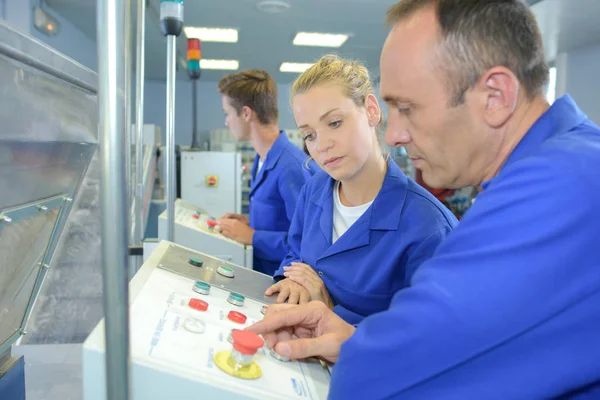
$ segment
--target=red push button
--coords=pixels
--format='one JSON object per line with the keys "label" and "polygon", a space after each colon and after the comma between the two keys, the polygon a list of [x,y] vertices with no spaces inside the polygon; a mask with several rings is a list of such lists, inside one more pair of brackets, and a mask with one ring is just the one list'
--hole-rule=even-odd
{"label": "red push button", "polygon": [[239,312],[235,311],[230,311],[228,314],[228,319],[232,321],[240,324],[244,324],[246,322],[247,318],[245,315]]}
{"label": "red push button", "polygon": [[216,220],[209,219],[208,221],[207,219],[207,225],[209,228],[213,228],[215,227],[217,223],[216,224]]}
{"label": "red push button", "polygon": [[207,302],[200,299],[195,298],[191,298],[193,299],[190,299],[189,304],[190,307],[199,311],[206,311],[208,308],[208,304]]}
{"label": "red push button", "polygon": [[262,338],[253,332],[241,330],[235,330],[232,332],[233,344],[233,348],[243,355],[254,355],[258,350],[264,346],[264,342]]}
{"label": "red push button", "polygon": [[195,214],[194,215],[193,213],[192,218],[197,219],[201,218],[198,216],[200,215]]}

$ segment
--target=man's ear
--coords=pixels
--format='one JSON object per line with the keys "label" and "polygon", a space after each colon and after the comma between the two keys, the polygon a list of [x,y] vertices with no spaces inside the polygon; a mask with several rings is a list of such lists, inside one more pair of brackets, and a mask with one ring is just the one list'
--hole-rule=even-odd
{"label": "man's ear", "polygon": [[497,128],[505,124],[515,111],[518,100],[520,86],[520,82],[514,73],[507,68],[499,66],[491,68],[483,74],[478,83],[478,92],[482,93],[482,98],[485,107],[484,116],[485,121],[490,127]]}
{"label": "man's ear", "polygon": [[250,107],[246,106],[243,106],[241,111],[240,114],[241,118],[245,120],[246,122],[250,122],[252,120],[254,112],[253,111]]}

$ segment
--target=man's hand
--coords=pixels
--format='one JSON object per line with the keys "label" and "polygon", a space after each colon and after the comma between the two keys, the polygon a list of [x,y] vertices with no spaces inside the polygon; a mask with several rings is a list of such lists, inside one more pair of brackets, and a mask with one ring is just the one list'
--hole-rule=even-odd
{"label": "man's hand", "polygon": [[311,300],[317,300],[323,302],[331,309],[335,306],[323,281],[314,269],[310,266],[306,264],[292,261],[291,266],[284,267],[284,276],[301,285],[309,292]]}
{"label": "man's hand", "polygon": [[254,233],[254,229],[250,228],[247,224],[235,219],[221,219],[217,221],[217,226],[219,226],[221,233],[225,236],[245,245],[251,245],[252,243]]}
{"label": "man's hand", "polygon": [[342,344],[351,337],[355,330],[353,326],[346,323],[321,302],[315,301],[302,305],[295,305],[283,304],[270,306],[264,319],[245,329],[262,335],[268,346],[281,355],[293,359],[302,359],[310,357],[318,357],[333,363],[337,361]]}
{"label": "man's hand", "polygon": [[299,284],[294,282],[289,279],[282,279],[281,281],[271,286],[266,290],[265,295],[270,296],[275,293],[279,293],[277,300],[278,303],[284,303],[288,298],[288,304],[303,304],[307,303],[311,300],[311,296],[306,288]]}
{"label": "man's hand", "polygon": [[220,222],[221,220],[228,219],[237,220],[247,225],[249,225],[249,219],[245,215],[233,213],[226,213],[216,222]]}

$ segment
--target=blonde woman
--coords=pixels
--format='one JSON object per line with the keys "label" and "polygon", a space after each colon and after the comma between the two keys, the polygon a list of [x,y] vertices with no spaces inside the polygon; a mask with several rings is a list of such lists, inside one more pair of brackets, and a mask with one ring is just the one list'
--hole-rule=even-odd
{"label": "blonde woman", "polygon": [[310,155],[322,169],[302,189],[288,235],[289,253],[273,276],[278,282],[266,290],[267,295],[279,293],[277,302],[303,303],[313,300],[321,300],[348,322],[357,323],[366,316],[387,309],[394,293],[410,285],[411,277],[420,264],[432,256],[438,245],[457,224],[455,217],[427,191],[405,176],[397,165],[382,153],[377,134],[381,111],[366,68],[357,62],[329,55],[322,58],[295,81],[291,91],[293,114]]}

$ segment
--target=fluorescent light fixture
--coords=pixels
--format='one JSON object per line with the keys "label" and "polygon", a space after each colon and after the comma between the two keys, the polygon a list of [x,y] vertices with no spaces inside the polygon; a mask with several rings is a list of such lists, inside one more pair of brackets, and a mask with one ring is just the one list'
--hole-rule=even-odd
{"label": "fluorescent light fixture", "polygon": [[238,29],[222,28],[191,27],[184,27],[184,32],[188,39],[195,38],[199,39],[204,42],[219,42],[234,43],[238,42]]}
{"label": "fluorescent light fixture", "polygon": [[314,33],[305,32],[300,32],[296,34],[292,44],[299,46],[307,46],[330,47],[339,47],[343,45],[350,35],[343,34]]}
{"label": "fluorescent light fixture", "polygon": [[313,63],[299,63],[285,62],[281,64],[280,69],[281,72],[287,72],[302,73],[313,65]]}
{"label": "fluorescent light fixture", "polygon": [[235,70],[239,69],[239,60],[228,60],[206,59],[200,59],[200,68],[203,70]]}

